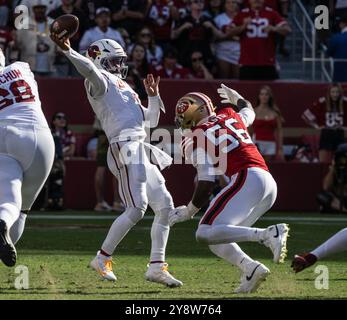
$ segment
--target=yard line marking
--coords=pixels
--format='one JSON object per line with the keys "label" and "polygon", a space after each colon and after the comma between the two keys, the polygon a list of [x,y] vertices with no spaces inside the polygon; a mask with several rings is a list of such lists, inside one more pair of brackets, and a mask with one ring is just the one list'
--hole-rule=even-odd
{"label": "yard line marking", "polygon": [[[27,219],[40,220],[113,220],[119,216],[117,215],[112,216],[110,215],[51,215],[33,214],[29,214]],[[261,221],[269,221],[278,220],[282,221],[307,222],[347,222],[347,217],[303,217],[281,216],[266,216],[259,219]],[[149,220],[153,220],[154,215],[148,215],[142,219]],[[194,217],[193,220],[200,220],[202,217]]]}

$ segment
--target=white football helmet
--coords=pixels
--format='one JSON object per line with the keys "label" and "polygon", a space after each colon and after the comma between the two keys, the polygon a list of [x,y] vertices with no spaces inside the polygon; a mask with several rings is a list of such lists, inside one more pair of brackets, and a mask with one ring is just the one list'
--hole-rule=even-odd
{"label": "white football helmet", "polygon": [[125,79],[128,71],[128,66],[125,65],[125,63],[127,56],[124,50],[120,44],[113,40],[109,39],[102,39],[95,42],[91,44],[87,50],[86,55],[96,66],[98,69],[102,69],[116,75],[122,79]]}

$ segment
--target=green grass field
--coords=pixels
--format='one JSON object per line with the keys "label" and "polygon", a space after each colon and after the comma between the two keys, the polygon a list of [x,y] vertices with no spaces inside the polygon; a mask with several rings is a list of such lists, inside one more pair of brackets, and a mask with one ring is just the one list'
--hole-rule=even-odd
{"label": "green grass field", "polygon": [[[345,254],[336,255],[325,261],[319,262],[329,267],[329,290],[317,290],[313,284],[317,275],[312,268],[296,275],[290,270],[290,261],[294,253],[301,252],[313,248],[347,225],[347,217],[315,214],[287,214],[271,213],[266,215],[266,220],[258,221],[257,226],[262,227],[283,221],[290,224],[291,234],[288,245],[289,255],[283,266],[272,264],[270,250],[256,243],[245,243],[240,246],[254,258],[266,264],[271,269],[271,275],[256,293],[248,295],[236,295],[232,293],[239,282],[239,274],[238,270],[215,256],[203,245],[196,243],[194,235],[198,220],[176,225],[171,231],[167,253],[167,259],[172,273],[185,283],[183,287],[171,289],[145,281],[143,277],[146,269],[150,247],[150,219],[144,220],[133,229],[122,242],[114,258],[115,262],[114,270],[118,278],[116,283],[102,281],[94,271],[87,267],[104,238],[112,221],[110,214],[101,214],[110,218],[96,221],[84,216],[79,219],[63,219],[67,215],[97,215],[92,212],[67,211],[62,213],[45,213],[45,215],[61,215],[62,219],[51,220],[44,216],[28,219],[24,235],[17,247],[18,253],[17,265],[26,265],[29,271],[29,290],[17,290],[14,286],[16,276],[15,269],[0,265],[0,299],[234,299],[245,298],[268,299],[312,299],[347,298],[347,258]],[[339,218],[332,221],[321,221],[322,216],[325,219],[331,217]],[[302,217],[309,218],[303,222]],[[286,220],[289,215],[291,220]]]}

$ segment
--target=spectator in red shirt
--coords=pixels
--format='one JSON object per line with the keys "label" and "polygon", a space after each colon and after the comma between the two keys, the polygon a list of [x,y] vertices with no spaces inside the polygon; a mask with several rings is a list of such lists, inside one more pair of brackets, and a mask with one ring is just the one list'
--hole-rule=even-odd
{"label": "spectator in red shirt", "polygon": [[209,71],[205,65],[203,55],[201,51],[193,51],[190,56],[190,70],[191,78],[199,79],[212,80],[213,76]]}
{"label": "spectator in red shirt", "polygon": [[171,26],[174,20],[178,20],[179,14],[177,7],[175,5],[173,0],[153,0],[148,12],[147,19],[152,30],[156,41],[160,46],[164,47],[170,44],[171,38]]}
{"label": "spectator in red shirt", "polygon": [[177,58],[178,54],[176,49],[172,47],[168,47],[164,52],[163,60],[163,64],[159,65],[154,68],[153,72],[156,77],[159,76],[162,78],[181,79],[187,79],[190,77],[189,70],[183,67],[177,63]]}
{"label": "spectator in red shirt", "polygon": [[[264,2],[265,6],[270,8],[279,13],[282,17],[287,18],[288,16],[288,11],[289,1],[287,0],[264,0]],[[283,36],[279,34],[277,34],[276,38],[277,44],[279,48],[279,53],[283,55],[284,56],[289,56],[289,52],[285,47],[285,36]],[[245,0],[244,3],[244,7],[249,7],[249,0]]]}
{"label": "spectator in red shirt", "polygon": [[268,86],[263,86],[260,90],[255,108],[256,117],[252,127],[255,142],[260,152],[266,161],[273,160],[284,160],[283,149],[283,132],[282,128],[283,118],[280,111],[275,102],[271,88]]}
{"label": "spectator in red shirt", "polygon": [[291,30],[286,20],[281,17],[278,12],[264,6],[264,0],[249,0],[250,8],[245,8],[235,17],[233,22],[235,26],[231,31],[231,35],[239,35],[241,51],[240,56],[240,79],[245,80],[273,80],[278,78],[278,75],[275,64],[275,51],[276,49],[275,34],[287,35]]}
{"label": "spectator in red shirt", "polygon": [[328,89],[326,97],[320,97],[317,102],[316,100],[311,107],[306,109],[303,114],[302,117],[307,124],[320,131],[319,154],[319,158],[320,162],[325,162],[330,163],[338,145],[344,142],[344,128],[347,124],[347,97],[343,96],[343,90],[340,84],[334,82]]}

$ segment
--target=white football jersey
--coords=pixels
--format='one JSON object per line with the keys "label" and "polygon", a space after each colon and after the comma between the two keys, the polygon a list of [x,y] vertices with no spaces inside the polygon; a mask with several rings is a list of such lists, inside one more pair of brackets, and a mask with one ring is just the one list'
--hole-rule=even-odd
{"label": "white football jersey", "polygon": [[39,96],[37,83],[31,70],[29,64],[22,62],[17,62],[5,67],[0,74],[0,121],[5,120],[15,120],[22,123],[26,123],[35,124],[48,127],[47,122],[41,108],[41,102]]}
{"label": "white football jersey", "polygon": [[94,98],[90,94],[89,85],[89,81],[85,79],[85,86],[87,91],[88,99],[106,134],[110,143],[118,141],[122,136],[121,141],[128,137],[133,137],[146,138],[145,126],[145,116],[146,110],[142,105],[137,93],[124,81],[118,77],[103,70],[101,72],[107,82],[107,91],[103,96]]}

